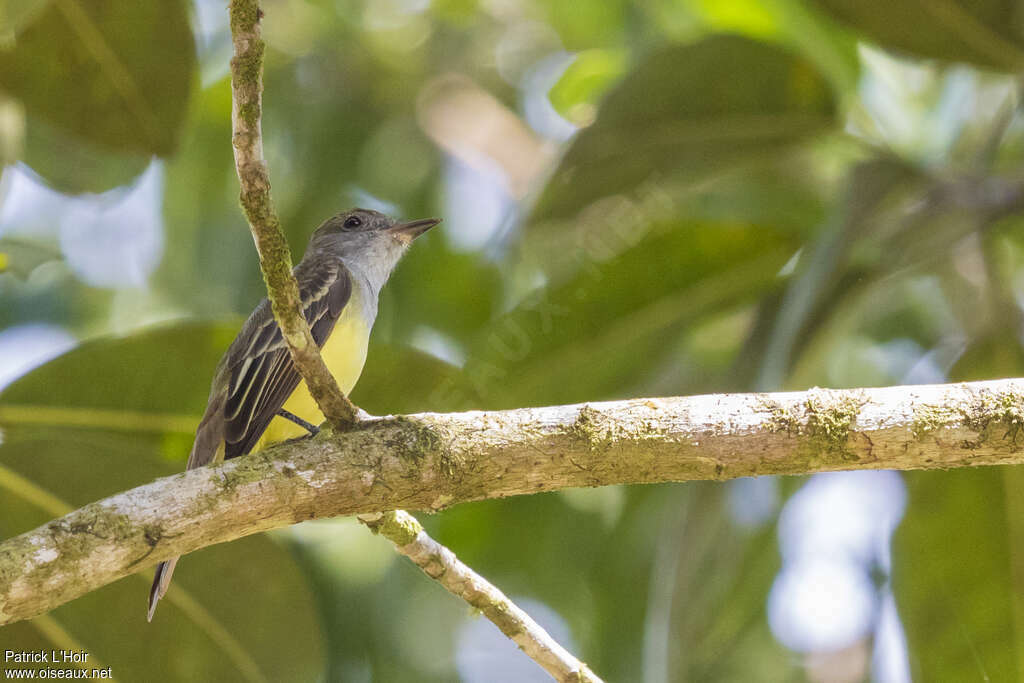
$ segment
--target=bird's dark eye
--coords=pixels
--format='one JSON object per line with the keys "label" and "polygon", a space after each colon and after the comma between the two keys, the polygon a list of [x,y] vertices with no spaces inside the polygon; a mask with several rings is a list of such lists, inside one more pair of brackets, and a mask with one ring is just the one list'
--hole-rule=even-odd
{"label": "bird's dark eye", "polygon": [[356,216],[350,216],[344,221],[343,226],[348,229],[354,229],[358,227],[362,224],[362,220]]}

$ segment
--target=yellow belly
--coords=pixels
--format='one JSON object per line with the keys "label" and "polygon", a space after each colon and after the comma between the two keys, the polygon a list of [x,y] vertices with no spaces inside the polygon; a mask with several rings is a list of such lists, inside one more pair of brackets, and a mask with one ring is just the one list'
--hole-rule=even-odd
{"label": "yellow belly", "polygon": [[[354,314],[349,305],[343,313],[321,351],[322,357],[342,390],[348,395],[360,376],[366,357],[370,329],[361,316]],[[314,425],[319,425],[325,420],[303,380],[283,405],[283,409]],[[306,430],[293,422],[276,415],[252,451],[257,451],[271,444],[306,435]]]}

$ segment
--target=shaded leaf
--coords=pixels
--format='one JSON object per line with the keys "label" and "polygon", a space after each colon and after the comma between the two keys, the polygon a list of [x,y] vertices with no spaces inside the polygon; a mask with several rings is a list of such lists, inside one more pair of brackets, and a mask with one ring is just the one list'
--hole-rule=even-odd
{"label": "shaded leaf", "polygon": [[1011,550],[1024,539],[1010,539],[1009,497],[1017,497],[1019,489],[1007,486],[1008,468],[983,468],[950,472],[920,472],[907,475],[909,507],[894,540],[892,576],[896,601],[906,632],[912,672],[915,680],[1015,680],[1019,679],[1020,635],[1014,618],[1015,586],[1011,577]]}
{"label": "shaded leaf", "polygon": [[550,24],[559,34],[567,49],[571,50],[615,43],[622,35],[629,6],[624,0],[578,0],[572,3],[560,2],[543,3],[539,5],[545,11]]}
{"label": "shaded leaf", "polygon": [[680,334],[700,322],[754,302],[758,294],[778,284],[777,272],[791,256],[798,243],[793,236],[771,226],[742,222],[676,220],[662,225],[635,244],[629,245],[613,261],[587,261],[576,276],[557,286],[537,291],[479,335],[466,364],[466,378],[476,391],[502,407],[564,403],[643,395],[645,381],[650,381],[661,364],[686,365],[679,355]]}
{"label": "shaded leaf", "polygon": [[185,2],[131,2],[62,0],[50,4],[41,15],[17,37],[15,49],[0,52],[0,88],[22,100],[30,120],[41,119],[79,138],[116,151],[166,156],[175,148],[186,110],[197,60]]}
{"label": "shaded leaf", "polygon": [[[0,490],[0,537],[9,537],[36,527],[71,508],[181,470],[191,442],[191,432],[202,409],[214,365],[238,326],[195,324],[153,330],[127,338],[92,341],[17,381],[0,396]],[[204,549],[188,556],[180,565],[173,585],[150,626],[144,621],[150,569],[83,596],[35,620],[4,627],[5,647],[19,649],[27,647],[62,648],[59,633],[72,638],[122,680],[148,680],[158,670],[160,680],[309,680],[319,678],[323,665],[322,636],[308,584],[288,553],[266,535]]]}
{"label": "shaded leaf", "polygon": [[52,0],[0,0],[0,34],[9,32],[15,35],[36,19]]}
{"label": "shaded leaf", "polygon": [[470,390],[462,376],[461,369],[423,352],[408,348],[375,343],[370,348],[365,368],[352,395],[353,402],[372,414],[405,414],[419,412],[444,412],[463,407],[462,400],[468,400]]}
{"label": "shaded leaf", "polygon": [[654,52],[635,68],[604,100],[594,124],[578,134],[541,197],[531,220],[535,223],[567,218],[601,197],[628,193],[647,179],[672,172],[694,181],[724,167],[802,141],[833,126],[835,102],[826,82],[810,63],[778,47],[733,36],[713,36],[693,45],[673,46]]}
{"label": "shaded leaf", "polygon": [[1024,37],[1021,32],[1022,9],[1019,3],[1002,0],[984,0],[980,2],[967,2],[963,0],[915,0],[893,3],[876,0],[816,0],[817,5],[840,21],[852,26],[883,46],[922,57],[965,62],[1015,73],[1024,65]]}
{"label": "shaded leaf", "polygon": [[151,158],[146,155],[114,151],[90,141],[79,139],[43,121],[34,120],[29,123],[24,140],[24,148],[21,159],[50,187],[66,194],[101,193],[128,184],[144,172]]}
{"label": "shaded leaf", "polygon": [[987,333],[980,333],[973,339],[953,366],[949,374],[963,381],[975,381],[1001,377],[1010,377],[1019,376],[1024,367],[1024,348],[1014,339],[1013,328],[1007,325]]}
{"label": "shaded leaf", "polygon": [[627,66],[627,55],[621,51],[593,49],[579,53],[549,93],[549,99],[558,112],[578,125],[586,125],[591,123],[598,100],[610,85],[624,73]]}
{"label": "shaded leaf", "polygon": [[[672,680],[789,680],[797,668],[768,630],[766,598],[780,565],[774,525],[767,524],[756,530],[738,527],[730,517],[726,486],[695,482],[677,487],[672,497],[683,503],[674,520],[670,511],[679,503],[672,499],[664,506],[666,522],[662,526],[650,591],[665,600],[649,603],[645,637],[666,639],[662,647]],[[669,619],[660,630],[651,618],[660,614]]]}
{"label": "shaded leaf", "polygon": [[[247,315],[267,292],[260,275],[257,257],[244,216],[237,207],[238,182],[231,150],[222,143],[231,136],[231,102],[230,83],[226,80],[198,91],[193,99],[179,152],[165,164],[163,213],[166,243],[175,247],[167,249],[153,277],[153,283],[180,306],[200,317],[217,318],[232,314]],[[301,225],[309,234],[316,225]],[[276,181],[275,200],[281,200]]]}
{"label": "shaded leaf", "polygon": [[473,333],[492,319],[501,289],[500,273],[493,265],[474,254],[457,252],[451,249],[442,235],[436,234],[418,240],[394,273],[387,287],[382,291],[379,315],[375,328],[380,334],[390,329],[403,335],[420,325],[428,325],[462,341],[472,338]]}
{"label": "shaded leaf", "polygon": [[767,37],[778,33],[780,20],[779,12],[780,2],[768,3],[757,0],[736,0],[725,3],[708,0],[683,0],[682,4],[709,25],[715,32],[728,33],[736,33],[753,37]]}
{"label": "shaded leaf", "polygon": [[0,273],[9,272],[24,279],[38,266],[44,263],[62,258],[61,253],[54,248],[32,241],[14,238],[0,238]]}
{"label": "shaded leaf", "polygon": [[[854,254],[867,252],[872,258],[862,255],[860,271],[874,269],[880,259],[902,255],[885,242],[893,235],[878,235],[876,226],[903,227],[898,221],[879,220],[895,205],[920,181],[915,169],[896,159],[877,157],[854,166],[848,176],[843,201],[835,207],[833,214],[806,245],[797,265],[797,273],[790,281],[783,297],[770,315],[775,319],[765,326],[771,330],[755,352],[762,356],[757,388],[764,390],[780,389],[797,352],[812,339],[817,330],[829,321],[838,301],[850,293],[850,273],[861,275],[851,264]],[[857,288],[868,284],[862,277],[857,277]]]}
{"label": "shaded leaf", "polygon": [[[50,362],[12,384],[0,396],[0,406],[37,405],[52,409],[121,411],[146,418],[145,427],[157,425],[161,415],[199,418],[204,408],[215,365],[237,332],[239,325],[191,324],[157,328],[127,337],[102,339],[87,344]],[[173,420],[157,432],[180,431]],[[117,428],[113,424],[97,423],[96,428]],[[123,427],[133,432],[135,427],[128,419]]]}

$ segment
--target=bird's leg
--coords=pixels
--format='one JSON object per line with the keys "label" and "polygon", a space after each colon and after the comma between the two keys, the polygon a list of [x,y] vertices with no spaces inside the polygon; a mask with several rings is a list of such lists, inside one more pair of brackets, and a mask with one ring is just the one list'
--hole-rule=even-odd
{"label": "bird's leg", "polygon": [[[310,436],[315,436],[320,433],[320,428],[314,425],[294,414],[282,408],[278,411],[277,415],[286,419],[298,425],[306,430]],[[357,407],[355,422],[342,429],[345,431],[358,425],[365,422],[374,420],[378,418],[362,409]]]}
{"label": "bird's leg", "polygon": [[282,417],[289,420],[303,428],[312,436],[316,435],[320,432],[320,428],[312,424],[292,413],[284,409],[280,409],[277,414]]}

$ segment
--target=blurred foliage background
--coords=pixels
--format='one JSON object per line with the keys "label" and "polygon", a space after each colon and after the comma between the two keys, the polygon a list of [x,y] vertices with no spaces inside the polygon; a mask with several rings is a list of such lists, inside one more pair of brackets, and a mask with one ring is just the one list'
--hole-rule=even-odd
{"label": "blurred foliage background", "polygon": [[[405,217],[444,216],[444,226],[416,244],[386,288],[356,403],[374,413],[502,408],[640,396],[954,381],[1024,375],[1024,121],[1020,106],[1024,53],[1024,8],[1013,2],[830,0],[557,0],[266,0],[265,134],[275,199],[296,255],[321,219],[355,204]],[[222,1],[0,0],[0,386],[0,537],[22,533],[71,508],[182,469],[215,362],[264,291],[239,205],[231,151],[226,9]],[[1024,476],[1013,469],[920,474],[875,472],[574,491],[465,505],[422,518],[431,533],[511,595],[608,681],[1017,681],[1024,677]],[[121,680],[544,681],[544,674],[492,628],[355,523],[339,520],[307,524],[189,555],[153,624],[143,622],[148,570],[33,620],[0,629],[3,649],[83,648]]]}

